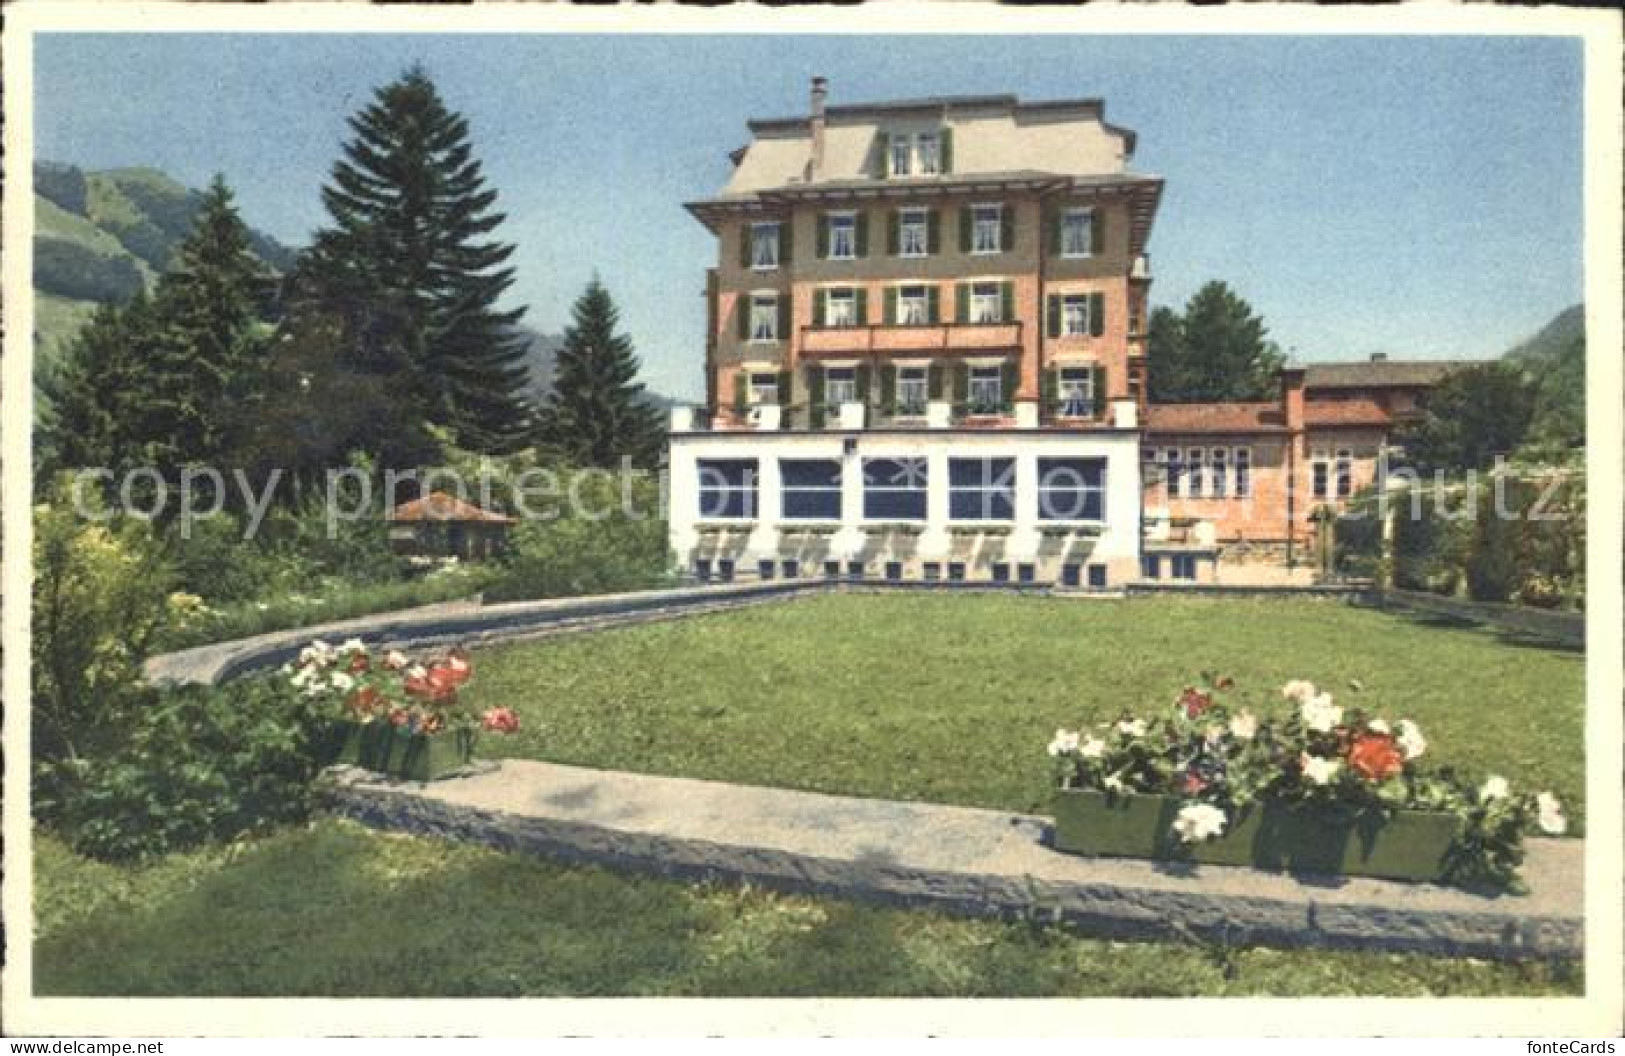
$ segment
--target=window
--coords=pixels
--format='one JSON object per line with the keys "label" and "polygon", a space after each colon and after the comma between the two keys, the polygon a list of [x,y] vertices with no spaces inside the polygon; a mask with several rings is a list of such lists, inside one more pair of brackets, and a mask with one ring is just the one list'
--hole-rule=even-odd
{"label": "window", "polygon": [[812,519],[839,520],[842,515],[841,463],[837,460],[797,460],[781,459],[779,463],[781,482],[781,516],[786,519]]}
{"label": "window", "polygon": [[694,563],[694,573],[697,579],[702,582],[709,582],[712,575],[712,562],[708,559],[696,559]]}
{"label": "window", "polygon": [[928,369],[922,366],[898,368],[896,379],[896,414],[900,416],[923,416],[926,412],[926,407],[928,400]]}
{"label": "window", "polygon": [[1213,497],[1220,498],[1226,497],[1229,488],[1228,461],[1228,450],[1223,448],[1214,448],[1209,453],[1210,490]]}
{"label": "window", "polygon": [[756,516],[757,500],[757,463],[755,459],[702,459],[697,462],[699,493],[699,517],[703,519],[752,519]]}
{"label": "window", "polygon": [[1101,589],[1107,587],[1107,567],[1102,564],[1095,563],[1087,566],[1088,586],[1094,589]]}
{"label": "window", "polygon": [[912,155],[912,138],[906,134],[895,134],[891,137],[891,173],[895,176],[905,176],[910,174]]}
{"label": "window", "polygon": [[991,577],[994,582],[999,583],[1004,583],[1009,581],[1010,575],[1010,565],[1006,562],[996,562],[991,565]]}
{"label": "window", "polygon": [[751,405],[775,404],[779,402],[778,384],[779,380],[777,373],[752,373],[749,377],[749,401]]}
{"label": "window", "polygon": [[1072,458],[1062,459],[1040,458],[1038,462],[1038,499],[1040,520],[1085,521],[1104,520],[1105,460],[1100,458]]}
{"label": "window", "polygon": [[1161,555],[1147,554],[1142,556],[1142,577],[1149,580],[1156,580],[1161,578]]}
{"label": "window", "polygon": [[778,296],[773,294],[751,296],[750,340],[754,342],[770,342],[778,339]]}
{"label": "window", "polygon": [[1247,448],[1236,448],[1233,453],[1234,493],[1239,498],[1251,498],[1251,450]]}
{"label": "window", "polygon": [[781,562],[782,577],[788,579],[793,579],[798,578],[800,574],[799,561],[794,559],[788,559]]}
{"label": "window", "polygon": [[1172,578],[1193,581],[1197,578],[1197,559],[1195,555],[1185,554],[1170,555],[1171,571]]}
{"label": "window", "polygon": [[729,582],[733,581],[735,574],[735,560],[724,558],[717,561],[717,570],[718,578],[724,582]]}
{"label": "window", "polygon": [[928,581],[934,581],[941,578],[941,566],[939,562],[925,562],[922,566],[922,574],[924,579]]}
{"label": "window", "polygon": [[929,471],[925,458],[876,458],[863,460],[864,488],[864,517],[871,520],[926,520]]}
{"label": "window", "polygon": [[857,402],[856,379],[856,369],[851,367],[839,368],[832,367],[825,370],[825,404],[830,407],[837,407],[842,404]]}
{"label": "window", "polygon": [[860,560],[852,560],[847,563],[847,574],[848,578],[857,579],[862,579],[865,574],[865,563]]}
{"label": "window", "polygon": [[751,264],[754,269],[765,270],[775,269],[779,266],[780,226],[777,222],[752,224],[752,237]]}
{"label": "window", "polygon": [[1003,368],[997,366],[974,366],[969,368],[967,397],[969,414],[992,414],[1000,412],[1003,406],[1002,383]]}
{"label": "window", "polygon": [[1011,458],[954,458],[949,460],[949,518],[958,521],[1013,520],[1015,503],[1015,461]]}
{"label": "window", "polygon": [[1032,563],[1018,563],[1017,568],[1017,576],[1018,582],[1025,584],[1030,584],[1034,582],[1036,577],[1036,566]]}
{"label": "window", "polygon": [[758,561],[758,577],[762,580],[771,580],[775,578],[776,566],[775,562],[770,559],[763,559]]}
{"label": "window", "polygon": [[824,574],[826,578],[838,578],[840,574],[841,568],[840,562],[835,560],[826,560],[823,564]]}
{"label": "window", "polygon": [[903,579],[903,566],[902,562],[896,561],[889,561],[884,564],[884,578],[895,581]]}
{"label": "window", "polygon": [[928,211],[924,209],[908,209],[901,212],[899,218],[899,254],[904,257],[926,257],[929,253],[929,224]]}
{"label": "window", "polygon": [[830,288],[825,293],[825,317],[822,324],[827,327],[851,327],[856,325],[856,291],[852,288]]}
{"label": "window", "polygon": [[1322,450],[1317,450],[1311,453],[1312,497],[1319,499],[1327,498],[1330,494],[1330,466],[1326,452]]}
{"label": "window", "polygon": [[1087,294],[1070,294],[1062,296],[1061,336],[1087,336],[1089,332],[1089,298]]}
{"label": "window", "polygon": [[1061,233],[1061,256],[1066,257],[1087,257],[1091,255],[1092,243],[1092,209],[1067,209],[1063,215]]}
{"label": "window", "polygon": [[1001,322],[1001,294],[999,282],[978,282],[971,285],[971,298],[970,321],[978,324]]}
{"label": "window", "polygon": [[1002,207],[997,205],[973,206],[972,252],[980,254],[997,253],[1001,251],[1001,229]]}
{"label": "window", "polygon": [[1349,497],[1352,491],[1352,459],[1350,451],[1341,449],[1336,452],[1336,496],[1341,499]]}
{"label": "window", "polygon": [[828,256],[832,259],[850,260],[856,257],[856,215],[849,213],[844,214],[834,214],[829,217],[828,229],[829,235]]}
{"label": "window", "polygon": [[940,159],[939,138],[935,132],[920,133],[916,138],[916,151],[918,174],[923,175],[937,175],[940,171]]}
{"label": "window", "polygon": [[1207,476],[1205,466],[1205,450],[1198,448],[1191,448],[1185,452],[1185,487],[1183,496],[1193,498],[1200,498],[1205,495],[1207,486]]}
{"label": "window", "polygon": [[1162,453],[1165,470],[1166,493],[1169,497],[1182,496],[1184,492],[1184,469],[1179,449],[1164,449]]}
{"label": "window", "polygon": [[964,562],[949,562],[947,567],[948,569],[948,579],[951,581],[964,581],[966,577],[966,566]]}
{"label": "window", "polygon": [[1059,372],[1057,389],[1060,403],[1060,412],[1061,416],[1082,417],[1091,415],[1093,411],[1093,379],[1094,371],[1089,368],[1079,367],[1077,368],[1062,368]]}
{"label": "window", "polygon": [[925,285],[901,286],[898,291],[897,314],[897,324],[902,325],[923,325],[929,322],[929,296]]}

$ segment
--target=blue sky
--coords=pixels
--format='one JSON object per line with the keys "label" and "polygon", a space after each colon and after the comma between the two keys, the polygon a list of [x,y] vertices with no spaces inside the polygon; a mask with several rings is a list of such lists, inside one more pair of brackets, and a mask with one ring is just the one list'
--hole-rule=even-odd
{"label": "blue sky", "polygon": [[529,305],[528,325],[555,332],[594,270],[618,299],[653,389],[690,398],[701,391],[704,268],[716,258],[713,240],[680,206],[720,189],[748,118],[803,113],[809,76],[827,75],[835,104],[932,94],[1015,93],[1026,99],[1102,96],[1110,120],[1140,133],[1134,167],[1168,181],[1151,242],[1155,304],[1179,306],[1208,278],[1225,278],[1264,316],[1274,338],[1303,361],[1355,359],[1383,350],[1397,357],[1454,358],[1496,354],[1581,298],[1582,55],[1578,39],[1553,37],[817,36],[57,34],[36,38],[36,155],[92,168],[147,165],[199,187],[217,170],[227,177],[249,222],[296,246],[324,221],[318,192],[346,136],[345,119],[409,64],[423,62],[451,107],[464,113],[508,221],[500,234],[518,245],[513,303]]}

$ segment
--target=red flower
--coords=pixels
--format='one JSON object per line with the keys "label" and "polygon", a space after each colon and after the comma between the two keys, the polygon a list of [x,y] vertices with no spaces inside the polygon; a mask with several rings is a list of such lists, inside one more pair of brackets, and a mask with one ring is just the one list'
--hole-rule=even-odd
{"label": "red flower", "polygon": [[376,688],[369,686],[364,686],[350,694],[345,702],[351,711],[357,715],[368,715],[375,711],[382,701],[381,696]]}
{"label": "red flower", "polygon": [[410,720],[410,716],[406,710],[402,708],[396,707],[389,712],[388,721],[393,725],[398,727],[407,725]]}
{"label": "red flower", "polygon": [[467,680],[467,675],[460,675],[449,667],[437,665],[420,676],[410,676],[405,680],[404,687],[407,694],[439,704],[448,703],[455,699],[458,685]]}
{"label": "red flower", "polygon": [[520,727],[520,721],[518,715],[509,707],[496,707],[486,711],[482,717],[482,726],[487,730],[507,734],[516,733]]}
{"label": "red flower", "polygon": [[1354,738],[1348,749],[1347,758],[1352,769],[1369,781],[1381,781],[1398,773],[1403,769],[1404,757],[1392,735],[1368,731]]}
{"label": "red flower", "polygon": [[1178,703],[1184,710],[1188,719],[1196,719],[1212,707],[1213,701],[1211,696],[1192,687],[1186,687]]}
{"label": "red flower", "polygon": [[1198,794],[1207,786],[1207,782],[1198,774],[1194,771],[1189,771],[1184,775],[1181,786],[1182,794],[1189,796]]}
{"label": "red flower", "polygon": [[357,651],[351,654],[348,669],[350,673],[362,673],[368,671],[370,667],[370,660],[366,653]]}

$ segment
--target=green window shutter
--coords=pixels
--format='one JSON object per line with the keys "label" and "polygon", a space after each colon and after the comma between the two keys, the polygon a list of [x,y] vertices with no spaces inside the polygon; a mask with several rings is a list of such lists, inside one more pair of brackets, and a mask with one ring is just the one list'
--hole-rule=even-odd
{"label": "green window shutter", "polygon": [[792,380],[793,376],[790,371],[782,371],[778,373],[777,385],[778,403],[785,408],[792,404],[791,394]]}
{"label": "green window shutter", "polygon": [[929,255],[935,255],[941,252],[940,237],[940,210],[934,208],[927,211],[927,251]]}
{"label": "green window shutter", "polygon": [[1103,335],[1105,327],[1104,304],[1104,298],[1101,292],[1090,293],[1089,308],[1089,331],[1091,336],[1098,337]]}
{"label": "green window shutter", "polygon": [[898,301],[899,293],[896,286],[886,286],[884,292],[884,307],[883,324],[889,326],[894,326],[898,324]]}
{"label": "green window shutter", "polygon": [[1059,400],[1058,393],[1058,384],[1059,378],[1057,369],[1041,371],[1040,381],[1041,389],[1041,401],[1043,409],[1047,411],[1053,411],[1057,408]]}
{"label": "green window shutter", "polygon": [[940,287],[934,284],[927,287],[927,302],[926,306],[927,316],[927,321],[934,324],[939,322],[941,318],[940,309]]}
{"label": "green window shutter", "polygon": [[829,217],[824,214],[819,214],[816,223],[816,253],[817,259],[827,259],[829,243]]}
{"label": "green window shutter", "polygon": [[955,406],[962,407],[968,402],[968,367],[963,364],[955,364],[952,368],[952,400]]}
{"label": "green window shutter", "polygon": [[1064,220],[1065,214],[1064,209],[1052,206],[1046,214],[1044,226],[1049,236],[1049,251],[1051,255],[1059,257],[1063,251]]}
{"label": "green window shutter", "polygon": [[1058,338],[1061,334],[1062,310],[1062,300],[1059,294],[1049,294],[1047,299],[1046,321],[1048,338]]}
{"label": "green window shutter", "polygon": [[815,290],[815,307],[813,323],[815,327],[823,327],[827,325],[828,318],[827,303],[827,289],[819,288]]}
{"label": "green window shutter", "polygon": [[944,394],[944,367],[938,364],[929,364],[927,370],[927,378],[929,399],[940,401]]}
{"label": "green window shutter", "polygon": [[752,227],[750,222],[746,221],[741,223],[739,261],[741,269],[747,269],[751,267],[752,261]]}
{"label": "green window shutter", "polygon": [[1000,321],[1005,322],[1013,322],[1015,318],[1013,288],[1013,281],[1001,282],[999,287],[1000,303]]}
{"label": "green window shutter", "polygon": [[749,335],[750,296],[741,294],[736,297],[736,315],[737,335],[740,340],[747,340]]}
{"label": "green window shutter", "polygon": [[881,368],[881,382],[880,405],[885,414],[896,414],[896,367],[888,364]]}
{"label": "green window shutter", "polygon": [[779,230],[779,239],[780,261],[781,266],[790,264],[792,260],[793,242],[793,218],[787,218],[781,222]]}
{"label": "green window shutter", "polygon": [[879,178],[889,178],[892,174],[892,154],[891,135],[887,133],[880,133],[877,138],[880,152],[877,169]]}
{"label": "green window shutter", "polygon": [[955,321],[960,324],[968,324],[970,317],[970,284],[966,282],[958,282],[956,286],[955,309]]}
{"label": "green window shutter", "polygon": [[1012,204],[1004,204],[1000,210],[1000,244],[1002,252],[1010,252],[1014,249],[1015,237],[1015,210]]}
{"label": "green window shutter", "polygon": [[949,128],[943,128],[940,133],[939,138],[940,147],[939,152],[940,169],[943,174],[953,173],[953,130]]}
{"label": "green window shutter", "polygon": [[1106,405],[1106,377],[1105,368],[1096,365],[1093,369],[1092,385],[1093,405],[1094,416],[1098,419],[1104,418]]}
{"label": "green window shutter", "polygon": [[868,256],[868,212],[861,211],[856,214],[855,225],[855,255],[860,258]]}
{"label": "green window shutter", "polygon": [[887,211],[887,254],[894,257],[900,255],[900,212],[894,209]]}
{"label": "green window shutter", "polygon": [[792,322],[792,306],[790,294],[782,294],[777,298],[778,322],[777,336],[779,340],[784,341],[789,339]]}
{"label": "green window shutter", "polygon": [[735,371],[734,379],[733,409],[737,415],[744,415],[747,410],[747,397],[749,380],[747,372],[743,369]]}
{"label": "green window shutter", "polygon": [[808,403],[814,418],[814,427],[823,425],[823,412],[825,400],[825,382],[823,369],[818,367],[811,367],[807,373],[808,389]]}
{"label": "green window shutter", "polygon": [[855,370],[855,391],[858,403],[867,403],[870,387],[870,379],[871,369],[866,365],[859,365]]}
{"label": "green window shutter", "polygon": [[959,236],[960,252],[969,253],[972,246],[972,236],[974,217],[972,207],[967,205],[960,208],[959,213]]}
{"label": "green window shutter", "polygon": [[1105,233],[1106,227],[1105,218],[1106,214],[1104,209],[1097,207],[1092,210],[1091,217],[1091,253],[1097,256],[1102,254],[1105,250]]}
{"label": "green window shutter", "polygon": [[1015,396],[1020,384],[1018,363],[1014,360],[1008,360],[1001,366],[1001,400],[1004,410],[1009,411],[1013,406]]}
{"label": "green window shutter", "polygon": [[867,288],[859,287],[855,292],[855,320],[858,325],[867,325],[869,321],[867,306]]}

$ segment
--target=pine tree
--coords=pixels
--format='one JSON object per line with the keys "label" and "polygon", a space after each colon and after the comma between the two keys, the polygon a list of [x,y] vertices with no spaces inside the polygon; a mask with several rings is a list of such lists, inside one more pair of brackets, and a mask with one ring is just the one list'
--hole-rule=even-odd
{"label": "pine tree", "polygon": [[155,351],[157,327],[153,305],[144,293],[138,293],[127,306],[102,305],[66,348],[60,365],[43,384],[47,398],[43,429],[49,451],[46,470],[74,467],[108,468],[116,475],[150,461],[151,447],[145,433],[148,368]]}
{"label": "pine tree", "polygon": [[631,458],[635,464],[652,465],[659,457],[664,435],[659,414],[647,401],[642,384],[636,381],[640,365],[629,337],[616,333],[620,314],[607,290],[596,276],[572,307],[572,324],[565,330],[564,345],[556,357],[553,387],[540,412],[538,432],[541,444],[574,464],[615,468],[623,456]]}
{"label": "pine tree", "polygon": [[374,101],[349,120],[353,135],[321,195],[333,223],[316,238],[309,276],[340,276],[372,316],[400,326],[398,348],[430,383],[408,385],[422,402],[416,411],[428,422],[448,430],[460,447],[496,453],[521,446],[532,424],[523,391],[527,378],[523,342],[514,329],[524,309],[500,311],[493,306],[513,282],[514,270],[505,266],[514,246],[484,239],[506,218],[491,209],[497,193],[486,188],[479,161],[474,158],[465,118],[447,109],[424,71],[414,68],[397,81],[377,90]]}
{"label": "pine tree", "polygon": [[1250,305],[1219,280],[1205,284],[1188,302],[1182,317],[1164,308],[1153,313],[1148,340],[1148,362],[1151,399],[1158,402],[1239,401],[1266,399],[1277,390],[1276,376],[1285,358],[1270,339],[1262,319],[1254,314]]}

